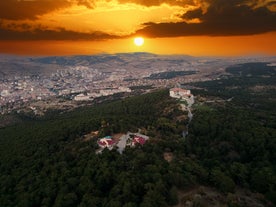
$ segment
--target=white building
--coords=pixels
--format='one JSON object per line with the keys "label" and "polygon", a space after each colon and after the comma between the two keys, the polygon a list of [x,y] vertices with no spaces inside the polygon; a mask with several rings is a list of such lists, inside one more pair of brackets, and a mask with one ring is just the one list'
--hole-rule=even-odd
{"label": "white building", "polygon": [[181,98],[190,97],[192,95],[190,90],[187,90],[179,88],[174,88],[170,89],[170,96],[174,98]]}
{"label": "white building", "polygon": [[131,89],[127,87],[124,87],[120,86],[119,89],[120,91],[125,92],[131,92]]}
{"label": "white building", "polygon": [[0,95],[4,97],[6,97],[10,95],[9,91],[7,90],[3,90]]}
{"label": "white building", "polygon": [[74,99],[76,101],[84,101],[93,100],[89,97],[91,96],[87,96],[83,94],[79,94],[75,96]]}

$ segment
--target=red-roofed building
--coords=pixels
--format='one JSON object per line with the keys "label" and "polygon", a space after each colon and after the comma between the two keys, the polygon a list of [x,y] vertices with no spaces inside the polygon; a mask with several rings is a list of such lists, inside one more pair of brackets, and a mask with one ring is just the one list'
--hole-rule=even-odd
{"label": "red-roofed building", "polygon": [[103,148],[108,147],[112,147],[115,143],[115,141],[109,138],[103,138],[101,139],[97,142],[99,146]]}
{"label": "red-roofed building", "polygon": [[134,136],[134,137],[132,141],[132,145],[139,144],[144,145],[146,141],[145,138],[138,136]]}

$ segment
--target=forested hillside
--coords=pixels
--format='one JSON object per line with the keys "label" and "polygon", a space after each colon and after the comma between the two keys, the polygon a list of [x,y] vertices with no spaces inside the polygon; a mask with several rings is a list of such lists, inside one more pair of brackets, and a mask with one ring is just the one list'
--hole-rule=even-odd
{"label": "forested hillside", "polygon": [[[259,73],[257,69],[242,73],[230,68],[228,76],[219,80],[194,84],[198,89],[191,90],[197,98],[193,110],[194,117],[189,126],[189,135],[185,138],[181,137],[187,123],[187,113],[180,110],[178,101],[169,97],[167,89],[122,100],[79,109],[68,113],[57,115],[50,113],[44,117],[37,119],[20,115],[21,123],[0,129],[0,206],[11,207],[53,206],[58,207],[94,207],[140,207],[185,206],[188,202],[193,206],[275,206],[276,190],[276,145],[275,94],[275,70]],[[127,149],[121,155],[115,150],[105,150],[100,154],[94,153],[97,148],[96,139],[84,141],[84,135],[90,132],[99,130],[101,136],[139,130],[151,137],[145,145]],[[213,199],[208,199],[206,191],[201,191],[197,197],[189,196],[183,197],[181,193],[199,186],[209,186],[220,195]],[[241,190],[247,192],[247,201],[240,192]],[[257,67],[265,71],[262,64]],[[167,154],[172,159],[164,159]]]}
{"label": "forested hillside", "polygon": [[[143,128],[150,133],[155,134],[155,127],[160,128],[165,127],[173,133],[175,138],[180,138],[181,130],[169,119],[184,113],[179,110],[176,102],[168,97],[168,90],[153,93],[89,108],[85,108],[69,113],[57,116],[51,115],[43,119],[35,120],[28,119],[22,124],[0,129],[1,137],[0,153],[1,160],[0,164],[1,182],[0,200],[1,206],[121,206],[134,206],[138,204],[149,205],[153,202],[160,206],[175,202],[172,196],[166,194],[173,187],[166,178],[168,174],[168,165],[162,156],[165,145],[156,144],[162,137],[153,137],[152,142],[142,148],[128,149],[121,155],[116,151],[104,151],[99,155],[95,154],[96,140],[84,142],[81,136],[93,130],[101,130],[102,135],[131,131],[135,131],[139,128]],[[156,202],[156,197],[152,197],[155,191],[160,198],[160,203]],[[101,128],[103,122],[108,123],[109,127]],[[159,186],[155,185],[158,180]],[[163,189],[162,193],[159,188]],[[158,120],[162,117],[162,121]]]}

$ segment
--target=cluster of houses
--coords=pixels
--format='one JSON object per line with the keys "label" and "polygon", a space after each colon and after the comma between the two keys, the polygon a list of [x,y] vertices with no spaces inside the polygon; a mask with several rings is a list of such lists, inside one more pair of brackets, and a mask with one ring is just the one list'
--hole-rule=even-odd
{"label": "cluster of houses", "polygon": [[93,100],[95,98],[99,97],[112,95],[118,93],[126,92],[130,93],[131,91],[131,89],[127,87],[120,87],[116,88],[112,88],[99,90],[98,92],[88,93],[81,93],[77,95],[73,98],[76,101],[86,101]]}
{"label": "cluster of houses", "polygon": [[106,148],[111,149],[109,150],[113,149],[113,147],[117,146],[119,152],[122,153],[126,146],[134,147],[139,144],[142,145],[144,145],[149,138],[148,136],[138,133],[134,133],[128,132],[128,133],[123,135],[117,140],[116,140],[111,136],[106,136],[104,137],[99,139],[97,143],[100,148],[100,151]]}

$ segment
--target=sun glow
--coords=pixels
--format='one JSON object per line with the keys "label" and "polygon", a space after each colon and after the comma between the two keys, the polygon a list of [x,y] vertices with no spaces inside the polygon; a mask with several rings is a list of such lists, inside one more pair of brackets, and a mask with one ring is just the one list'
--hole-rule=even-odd
{"label": "sun glow", "polygon": [[134,37],[134,44],[137,46],[142,46],[144,43],[144,38],[140,37],[136,37],[135,39]]}

